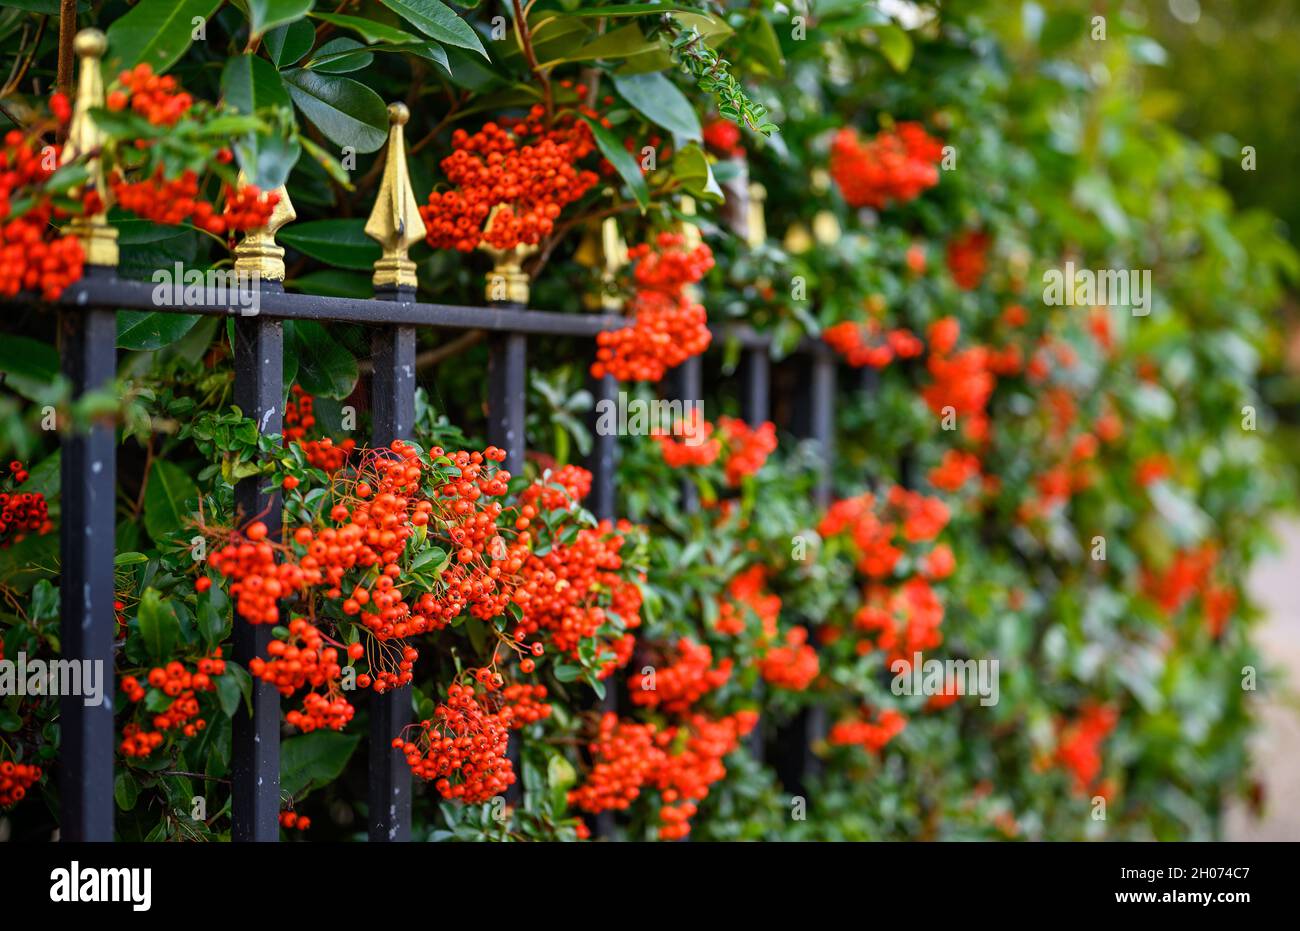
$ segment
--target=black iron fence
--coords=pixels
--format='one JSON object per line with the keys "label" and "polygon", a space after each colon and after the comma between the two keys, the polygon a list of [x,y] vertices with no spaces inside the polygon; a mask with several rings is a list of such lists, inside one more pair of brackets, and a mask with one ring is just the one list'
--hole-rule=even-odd
{"label": "black iron fence", "polygon": [[[515,474],[523,473],[529,336],[560,336],[582,341],[584,358],[594,358],[594,335],[629,322],[617,314],[537,311],[506,300],[470,307],[417,302],[413,267],[405,251],[424,234],[411,210],[401,128],[407,118],[403,107],[390,108],[391,126],[383,186],[372,218],[384,255],[377,263],[373,299],[312,296],[284,291],[283,251],[274,242],[275,231],[294,216],[286,198],[268,227],[251,234],[236,248],[236,270],[256,272],[257,313],[225,291],[209,286],[200,302],[160,303],[154,284],[117,277],[115,236],[103,213],[75,227],[91,261],[82,280],[68,288],[56,304],[60,358],[74,398],[111,385],[116,371],[116,310],[234,316],[234,401],[265,436],[282,433],[284,321],[304,319],[371,326],[373,371],[370,382],[374,444],[411,436],[415,415],[416,328],[488,331],[489,363],[485,378],[489,443],[507,451],[503,467]],[[61,434],[61,634],[63,654],[114,669],[115,437],[111,422]],[[103,705],[91,707],[74,695],[61,698],[60,825],[64,840],[105,841],[113,839],[115,734],[111,688]],[[250,713],[242,705],[233,722],[231,816],[234,841],[274,841],[279,837],[281,697],[272,685],[254,680]],[[411,718],[410,686],[372,697],[370,708],[368,827],[371,841],[408,840],[411,826],[411,772],[390,741]],[[816,506],[829,504],[836,376],[836,358],[824,344],[809,344],[798,350],[800,396],[792,427],[821,448]],[[741,325],[716,334],[715,343],[737,339],[743,351],[741,398],[744,417],[755,425],[769,418],[771,399],[770,343],[764,336]],[[616,436],[597,432],[588,465],[594,477],[588,504],[599,519],[615,516]],[[786,786],[798,788],[816,762],[808,749],[824,727],[810,712],[785,737],[799,752],[784,754],[780,766]],[[260,516],[274,537],[280,531],[280,493],[251,477],[237,484],[235,499],[240,514]],[[265,651],[272,634],[267,625],[235,624],[232,659],[245,667]],[[682,400],[703,401],[703,360],[696,356],[675,370],[673,393]],[[498,272],[488,278],[508,297],[520,296],[517,257],[498,258]],[[80,117],[103,98],[84,62],[76,109]],[[70,150],[94,150],[93,124],[75,121]],[[615,400],[618,384],[609,376],[592,385],[596,400]],[[84,60],[103,47],[89,42],[77,45]],[[688,496],[683,506],[693,510],[699,503]],[[23,304],[40,303],[31,295],[21,295]]]}

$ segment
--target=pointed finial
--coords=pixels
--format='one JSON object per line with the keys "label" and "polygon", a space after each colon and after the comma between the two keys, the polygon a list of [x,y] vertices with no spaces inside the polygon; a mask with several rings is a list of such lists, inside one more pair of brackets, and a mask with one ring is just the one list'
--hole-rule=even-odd
{"label": "pointed finial", "polygon": [[760,247],[766,242],[767,234],[765,212],[766,189],[762,184],[755,182],[750,184],[748,191],[748,207],[746,225],[746,238],[748,245],[752,248]]}
{"label": "pointed finial", "polygon": [[[284,249],[277,244],[275,236],[278,230],[296,218],[296,213],[285,186],[281,185],[272,192],[278,195],[278,200],[265,226],[248,232],[236,246],[234,268],[237,273],[262,280],[281,281],[285,278]],[[248,183],[247,175],[241,170],[236,183],[241,188]]]}
{"label": "pointed finial", "polygon": [[[526,305],[530,295],[530,278],[522,269],[522,260],[537,251],[537,245],[521,244],[505,250],[494,248],[484,240],[477,247],[492,257],[494,261],[494,268],[486,277],[487,282],[485,296],[490,303],[506,303]],[[492,208],[485,226],[485,231],[490,229],[503,204],[498,204]]]}
{"label": "pointed finial", "polygon": [[[685,240],[684,246],[691,251],[702,243],[702,236],[697,225],[688,221],[682,221],[681,226],[681,232]],[[692,197],[683,194],[680,200],[681,213],[686,216],[691,217],[696,216],[696,204]]]}
{"label": "pointed finial", "polygon": [[405,104],[398,102],[388,106],[389,133],[383,173],[378,196],[364,230],[366,235],[380,243],[383,255],[374,264],[373,284],[378,288],[413,288],[417,286],[416,265],[408,256],[408,249],[425,237],[426,227],[419,213],[419,206],[413,191],[407,166],[403,128],[411,115]]}
{"label": "pointed finial", "polygon": [[604,270],[602,276],[602,291],[600,303],[603,309],[613,311],[620,310],[622,301],[614,290],[618,272],[628,261],[628,247],[620,231],[617,219],[611,216],[604,219],[601,226],[601,240],[604,263]]}
{"label": "pointed finial", "polygon": [[[98,152],[107,137],[92,120],[90,112],[93,108],[102,107],[105,101],[101,64],[107,45],[106,34],[96,29],[87,28],[77,33],[74,40],[74,50],[80,60],[77,93],[67,139],[60,161],[65,164],[81,156]],[[105,180],[101,160],[97,153],[84,163],[88,173],[88,187],[98,193],[102,204],[101,210],[90,216],[76,218],[69,223],[69,232],[81,242],[87,264],[114,267],[118,264],[117,230],[108,224],[107,213],[112,194]]]}

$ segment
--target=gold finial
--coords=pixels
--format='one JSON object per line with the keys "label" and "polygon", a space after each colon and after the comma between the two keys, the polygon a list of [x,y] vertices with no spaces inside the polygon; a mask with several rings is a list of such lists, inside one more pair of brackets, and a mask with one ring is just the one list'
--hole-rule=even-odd
{"label": "gold finial", "polygon": [[818,212],[813,219],[813,234],[818,243],[825,245],[833,245],[841,238],[842,232],[839,222],[832,212],[825,210]]}
{"label": "gold finial", "polygon": [[813,242],[806,227],[796,220],[787,230],[784,240],[784,249],[791,254],[801,254],[812,247]]}
{"label": "gold finial", "polygon": [[767,233],[764,208],[766,197],[766,189],[762,184],[756,182],[749,184],[748,195],[748,205],[746,223],[746,241],[751,248],[761,247],[766,241]]}
{"label": "gold finial", "polygon": [[[273,191],[279,198],[265,226],[248,232],[236,246],[234,267],[236,272],[262,280],[281,281],[285,278],[284,249],[277,244],[275,236],[278,230],[296,218],[296,213],[286,189],[283,185]],[[246,175],[241,170],[236,184],[241,187],[248,183]]]}
{"label": "gold finial", "polygon": [[607,217],[601,223],[601,239],[604,262],[604,270],[602,274],[602,290],[600,302],[602,309],[616,311],[622,307],[622,301],[614,291],[618,272],[628,261],[628,247],[619,229],[616,217]]}
{"label": "gold finial", "polygon": [[[681,226],[681,232],[685,240],[684,245],[687,250],[693,250],[702,243],[702,235],[697,225],[689,221],[682,221]],[[681,213],[686,216],[691,217],[696,216],[696,207],[694,199],[687,195],[683,195],[680,200]]]}
{"label": "gold finial", "polygon": [[424,238],[426,231],[412,187],[407,166],[403,128],[411,115],[405,104],[399,102],[388,105],[389,133],[383,174],[377,199],[364,229],[366,235],[380,243],[383,256],[374,263],[373,284],[377,287],[413,288],[417,286],[416,264],[407,257],[409,248]]}
{"label": "gold finial", "polygon": [[[494,267],[486,277],[486,299],[491,303],[506,303],[526,305],[530,297],[529,277],[522,269],[522,260],[537,251],[537,245],[521,244],[506,250],[497,249],[488,245],[486,241],[481,241],[478,248],[491,256],[494,261]],[[498,204],[492,208],[485,226],[485,231],[490,229],[502,205]]]}
{"label": "gold finial", "polygon": [[[61,163],[65,164],[83,155],[97,153],[107,138],[90,117],[91,109],[103,106],[105,101],[101,64],[107,45],[106,34],[96,29],[84,29],[77,33],[74,42],[74,50],[80,60],[77,93],[67,141],[62,152]],[[107,212],[111,199],[111,191],[106,183],[100,157],[96,154],[86,159],[89,187],[99,194],[103,207],[94,215],[76,218],[69,223],[69,232],[81,242],[87,264],[114,267],[118,264],[117,230],[108,224]]]}

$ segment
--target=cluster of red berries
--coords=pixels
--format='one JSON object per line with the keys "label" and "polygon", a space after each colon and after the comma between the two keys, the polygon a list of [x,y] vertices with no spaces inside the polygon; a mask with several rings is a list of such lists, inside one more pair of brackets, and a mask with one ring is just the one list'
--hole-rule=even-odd
{"label": "cluster of red berries", "polygon": [[635,290],[627,309],[633,321],[629,327],[598,333],[596,361],[591,366],[592,377],[601,378],[608,374],[622,381],[659,381],[668,370],[705,351],[711,340],[706,310],[689,295],[688,287],[699,281],[714,265],[713,253],[705,243],[688,249],[685,236],[679,233],[660,233],[653,249],[650,244],[641,244],[629,250],[629,258],[637,262],[633,273]]}
{"label": "cluster of red berries", "polygon": [[[273,639],[267,646],[267,658],[255,657],[249,662],[249,672],[255,677],[275,687],[285,698],[305,687],[311,689],[304,698],[302,711],[290,711],[286,717],[289,724],[305,732],[323,728],[341,730],[353,715],[353,708],[339,693],[338,684],[342,671],[338,649],[332,646],[326,646],[324,636],[305,618],[295,618],[290,622],[286,639]],[[315,689],[325,689],[325,694],[319,693]]]}
{"label": "cluster of red berries", "polygon": [[14,490],[28,479],[28,473],[22,462],[16,460],[9,463],[11,488],[0,492],[0,549],[21,541],[29,533],[45,534],[51,531],[53,526],[48,516],[48,505],[43,494],[35,492],[19,492]]}
{"label": "cluster of red berries", "polygon": [[827,328],[822,334],[823,340],[845,359],[848,364],[855,367],[869,366],[877,369],[885,367],[896,359],[909,359],[920,355],[924,348],[922,341],[909,329],[898,327],[885,332],[877,320],[871,319],[863,323],[844,321]]}
{"label": "cluster of red berries", "polygon": [[920,124],[904,121],[891,130],[883,130],[871,139],[862,140],[853,128],[847,127],[838,131],[832,140],[829,168],[847,203],[854,207],[882,208],[892,202],[905,204],[939,183],[938,164],[944,155],[942,142],[928,135]]}
{"label": "cluster of red berries", "polygon": [[473,804],[485,802],[503,793],[516,779],[512,763],[508,756],[509,723],[479,703],[473,688],[457,684],[449,686],[447,701],[436,706],[434,716],[409,727],[417,732],[414,740],[399,736],[393,740],[393,747],[403,752],[415,776],[432,782],[443,797]]}
{"label": "cluster of red berries", "polygon": [[931,470],[928,476],[930,481],[935,487],[950,492],[958,492],[970,479],[979,477],[981,469],[980,459],[975,454],[954,449],[944,451],[940,464]]}
{"label": "cluster of red berries", "polygon": [[355,440],[349,438],[336,446],[331,438],[307,439],[307,434],[317,425],[314,413],[314,398],[295,383],[285,406],[283,421],[283,433],[286,443],[299,443],[310,465],[332,474],[343,467],[356,446]]}
{"label": "cluster of red berries", "polygon": [[662,710],[672,714],[685,713],[707,693],[720,687],[730,678],[734,664],[730,658],[724,658],[714,667],[712,651],[708,645],[697,643],[687,637],[677,643],[675,660],[665,668],[631,676],[629,683],[629,692],[633,704]]}
{"label": "cluster of red berries", "polygon": [[109,181],[114,197],[121,208],[159,224],[176,225],[188,222],[215,235],[258,229],[266,225],[280,197],[277,192],[263,193],[255,186],[247,185],[236,190],[229,185],[222,186],[224,205],[219,212],[214,204],[200,197],[199,176],[191,169],[186,169],[176,178],[166,179],[160,165],[152,175],[137,181],[128,181],[118,173]]}
{"label": "cluster of red berries", "polygon": [[510,729],[516,730],[550,717],[553,707],[545,701],[549,690],[542,684],[513,683],[503,687],[499,694],[503,704],[497,713]]}
{"label": "cluster of red berries", "polygon": [[714,626],[719,633],[730,635],[741,635],[748,627],[748,613],[752,613],[759,621],[762,639],[771,641],[776,635],[778,618],[782,603],[780,597],[766,590],[766,571],[764,565],[756,563],[734,577],[728,584],[726,597],[719,600],[717,619]]}
{"label": "cluster of red berries", "polygon": [[742,143],[742,133],[738,126],[730,121],[719,118],[715,118],[708,121],[703,127],[703,139],[708,148],[723,158],[743,158],[746,153]]}
{"label": "cluster of red berries", "polygon": [[728,484],[738,486],[744,477],[755,474],[762,468],[768,457],[777,447],[775,426],[770,420],[752,429],[742,419],[720,416],[717,423],[724,435],[727,454],[724,470]]}
{"label": "cluster of red berries", "polygon": [[[642,596],[638,580],[628,577],[621,553],[630,524],[605,522],[579,530],[571,543],[554,542],[541,556],[529,551],[519,569],[519,579],[512,596],[523,612],[512,634],[519,641],[544,630],[557,650],[577,658],[583,641],[600,637],[612,614],[619,616],[624,631],[599,646],[614,653],[613,661],[602,663],[602,676],[627,663],[634,639],[627,631],[639,627]],[[537,503],[550,511],[566,512],[571,517],[592,483],[589,471],[569,465],[546,480],[541,478],[521,494],[521,501]],[[533,503],[524,503],[519,512],[526,519],[535,508]]]}
{"label": "cluster of red berries", "polygon": [[659,427],[653,434],[665,462],[672,468],[701,467],[710,465],[716,461],[723,451],[719,438],[713,437],[714,426],[702,416],[698,408],[693,408],[679,421],[674,424],[670,432]]}
{"label": "cluster of red berries", "polygon": [[173,660],[164,666],[151,668],[142,682],[135,676],[127,675],[121,681],[121,689],[130,702],[139,703],[145,699],[148,687],[155,689],[172,700],[166,710],[154,714],[150,721],[151,729],[133,721],[125,726],[119,750],[124,756],[142,758],[148,756],[164,742],[168,731],[179,731],[187,738],[193,737],[206,728],[206,721],[198,716],[200,712],[199,695],[217,689],[216,680],[225,674],[225,663],[219,646],[210,657],[201,658],[191,671],[181,661]]}
{"label": "cluster of red berries", "polygon": [[722,761],[757,724],[757,713],[744,711],[714,720],[702,715],[692,715],[679,726],[661,727],[619,719],[613,712],[602,715],[597,736],[588,747],[594,762],[583,783],[569,792],[569,805],[591,813],[628,808],[647,787],[658,791],[661,799],[659,837],[665,840],[682,839],[690,833],[689,818],[696,813],[698,801],[706,797],[711,786],[727,774]]}
{"label": "cluster of red berries", "polygon": [[945,528],[950,516],[949,508],[941,499],[928,496],[894,485],[881,497],[869,492],[855,497],[834,502],[820,521],[819,532],[824,538],[847,533],[853,541],[859,553],[858,567],[866,576],[883,579],[892,573],[903,553],[895,541],[915,544],[933,540]]}
{"label": "cluster of red berries", "polygon": [[1073,789],[1077,795],[1090,795],[1095,789],[1096,781],[1102,767],[1101,746],[1119,720],[1118,711],[1112,706],[1089,703],[1082,708],[1077,719],[1063,727],[1058,739],[1056,755],[1057,762],[1070,771],[1073,782]]}
{"label": "cluster of red berries", "polygon": [[1207,624],[1212,636],[1219,637],[1236,605],[1236,592],[1232,587],[1215,583],[1214,572],[1220,557],[1218,547],[1210,541],[1197,547],[1177,551],[1164,568],[1156,570],[1147,567],[1142,570],[1142,591],[1157,604],[1166,615],[1172,616],[1188,604],[1196,594],[1200,594]]}
{"label": "cluster of red berries", "polygon": [[866,715],[838,722],[832,727],[828,737],[829,744],[840,746],[857,745],[876,753],[906,728],[907,718],[895,709],[884,709],[873,722]]}
{"label": "cluster of red berries", "polygon": [[578,169],[577,164],[594,151],[594,140],[587,124],[572,114],[562,115],[551,127],[544,126],[545,110],[537,105],[524,120],[489,122],[473,135],[459,128],[452,135],[453,152],[440,163],[452,189],[432,192],[420,212],[426,226],[428,243],[435,248],[470,252],[483,242],[495,249],[507,250],[523,244],[534,245],[554,230],[555,222],[564,207],[580,198],[600,180],[594,171]]}
{"label": "cluster of red berries", "polygon": [[975,230],[965,232],[952,239],[947,246],[946,259],[949,270],[957,286],[964,290],[971,290],[979,286],[987,270],[987,255],[991,242],[990,236],[982,231]]}
{"label": "cluster of red berries", "polygon": [[26,796],[28,789],[42,778],[42,770],[40,766],[3,761],[0,765],[0,810],[14,806]]}
{"label": "cluster of red berries", "polygon": [[887,665],[899,660],[908,661],[916,653],[935,649],[943,643],[941,628],[944,615],[943,604],[927,579],[917,575],[893,589],[877,584],[869,585],[864,594],[864,602],[853,617],[853,626],[865,636],[856,643],[857,654],[866,655],[874,651],[885,652]]}
{"label": "cluster of red berries", "polygon": [[805,691],[817,677],[820,671],[820,663],[815,649],[807,643],[808,631],[803,627],[793,627],[788,631],[785,645],[769,648],[759,660],[759,669],[764,680],[774,686],[794,691]]}
{"label": "cluster of red berries", "polygon": [[941,416],[955,415],[960,419],[966,436],[974,440],[982,440],[987,436],[988,422],[986,407],[996,385],[996,378],[989,368],[989,350],[982,346],[975,346],[958,352],[954,350],[961,328],[953,317],[945,317],[931,324],[927,332],[929,347],[927,369],[933,380],[920,394],[932,412]]}
{"label": "cluster of red berries", "polygon": [[[16,129],[5,134],[0,154],[0,295],[11,297],[24,289],[38,291],[45,300],[54,300],[83,274],[84,250],[76,237],[59,234],[54,220],[62,211],[56,211],[50,196],[43,191],[44,184],[58,167],[61,149],[56,146],[42,146],[36,136],[26,137]],[[12,215],[15,203],[25,205],[19,216]]]}
{"label": "cluster of red berries", "polygon": [[305,831],[309,829],[311,825],[311,819],[306,816],[302,816],[292,811],[287,810],[279,813],[279,822],[282,828],[286,830],[292,830]]}
{"label": "cluster of red berries", "polygon": [[188,113],[193,103],[193,98],[181,88],[174,77],[155,74],[149,63],[141,63],[132,69],[121,72],[118,77],[119,88],[113,89],[106,97],[106,108],[114,113],[129,109],[144,117],[155,126],[173,126]]}

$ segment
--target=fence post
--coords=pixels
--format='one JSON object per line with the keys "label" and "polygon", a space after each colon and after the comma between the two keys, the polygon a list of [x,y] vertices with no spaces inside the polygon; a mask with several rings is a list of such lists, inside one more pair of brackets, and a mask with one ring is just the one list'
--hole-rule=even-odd
{"label": "fence post", "polygon": [[[408,249],[426,234],[407,170],[403,128],[411,114],[402,102],[389,105],[389,136],[381,185],[364,232],[381,243],[382,257],[375,262],[373,280],[376,299],[409,302],[415,301],[417,281],[415,264],[408,257]],[[369,735],[369,837],[372,842],[411,840],[411,771],[402,753],[392,747],[392,742],[412,720],[411,689],[409,685],[381,694],[372,694]],[[414,428],[416,335],[414,326],[384,326],[372,335],[372,441],[374,448],[386,447],[396,439],[409,439]]]}
{"label": "fence post", "polygon": [[[238,710],[233,721],[232,748],[232,841],[275,842],[279,838],[280,778],[280,695],[272,684],[253,679],[251,716]],[[241,316],[235,320],[235,373],[234,400],[245,416],[256,420],[260,436],[282,434],[284,390],[283,379],[283,322],[258,316]],[[285,273],[282,248],[275,243],[275,232],[296,216],[284,186],[275,191],[280,197],[265,227],[249,233],[236,247],[235,269],[242,282],[250,279],[262,292],[282,292]],[[263,490],[266,480],[254,477],[241,480],[235,487],[235,508],[243,523],[260,520],[268,526],[268,539],[279,539],[282,527],[281,497],[277,489]],[[234,660],[247,670],[252,659],[265,653],[272,636],[272,625],[249,623],[236,616],[233,627]]]}
{"label": "fence post", "polygon": [[[742,409],[743,417],[750,427],[755,429],[770,419],[770,383],[771,373],[769,347],[765,344],[745,350],[742,372]],[[765,722],[761,715],[759,721],[747,740],[753,757],[761,762],[765,753]],[[764,686],[761,677],[754,687],[753,697],[761,703]]]}
{"label": "fence post", "polygon": [[[113,608],[114,586],[116,457],[115,431],[112,423],[99,421],[82,431],[68,426],[61,440],[62,518],[60,524],[61,579],[61,649],[63,658],[91,662],[99,667],[105,695],[100,705],[87,707],[82,696],[66,695],[60,698],[60,838],[70,841],[111,841],[113,837],[113,700],[116,693],[113,648],[116,624]],[[115,374],[116,315],[113,310],[60,311],[58,325],[61,370],[71,384],[74,397],[110,385]],[[103,137],[91,119],[90,109],[103,105],[104,95],[99,63],[107,47],[104,33],[89,28],[77,34],[74,47],[80,60],[77,97],[63,162],[99,148]],[[86,252],[87,278],[113,278],[118,256],[116,231],[107,223],[106,209],[68,224]],[[88,160],[90,183],[107,199],[109,195],[98,158]]]}

